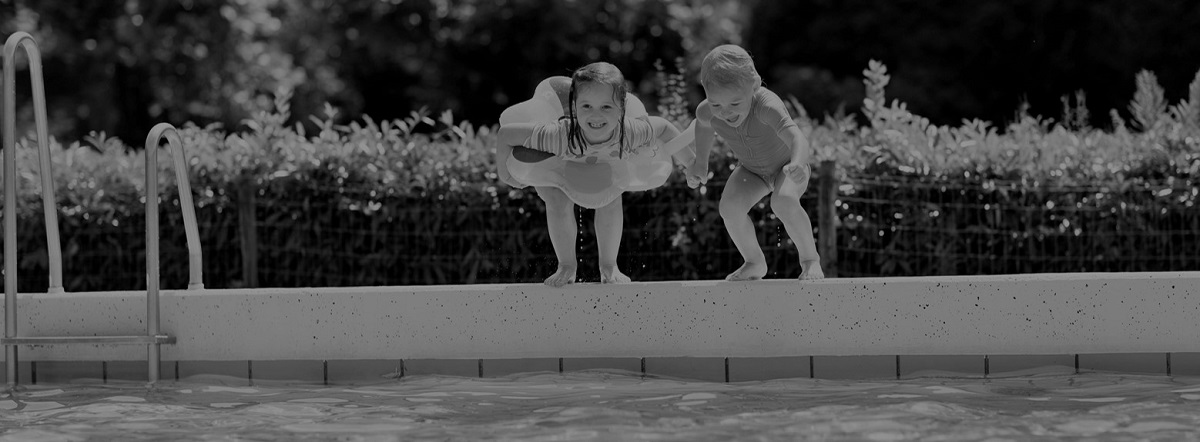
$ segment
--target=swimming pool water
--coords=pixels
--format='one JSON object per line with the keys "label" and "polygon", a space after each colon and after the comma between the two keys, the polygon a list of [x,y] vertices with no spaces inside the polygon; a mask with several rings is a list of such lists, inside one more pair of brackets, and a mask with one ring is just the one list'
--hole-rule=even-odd
{"label": "swimming pool water", "polygon": [[531,373],[499,378],[412,376],[365,385],[323,386],[276,383],[247,386],[245,380],[210,376],[161,383],[151,390],[140,384],[71,384],[23,386],[0,397],[0,441],[165,440],[190,441],[237,440],[271,441],[316,440],[363,441],[449,440],[643,440],[700,441],[750,440],[987,441],[1067,440],[1156,441],[1200,440],[1200,378],[1102,373],[1042,372],[997,378],[928,377],[909,380],[852,380],[791,379],[733,383],[715,383],[656,377],[621,371],[583,371],[563,373]]}

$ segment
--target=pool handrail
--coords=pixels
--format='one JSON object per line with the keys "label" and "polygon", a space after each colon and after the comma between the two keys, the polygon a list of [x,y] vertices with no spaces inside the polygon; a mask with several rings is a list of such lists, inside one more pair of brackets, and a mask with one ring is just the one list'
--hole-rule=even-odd
{"label": "pool handrail", "polygon": [[[48,293],[62,293],[62,259],[56,203],[51,165],[46,103],[40,53],[31,35],[25,32],[17,32],[8,38],[4,46],[3,65],[4,74],[3,141],[5,176],[5,284],[6,294],[16,293],[17,272],[16,267],[16,224],[17,212],[16,189],[16,107],[15,103],[16,87],[15,58],[18,47],[25,50],[29,64],[33,97],[36,132],[39,151],[41,187],[49,258],[49,280]],[[13,308],[7,304],[11,312]]]}
{"label": "pool handrail", "polygon": [[[202,256],[197,225],[187,172],[187,164],[178,131],[170,123],[158,123],[152,128],[147,137],[145,147],[146,227],[147,299],[147,336],[160,336],[160,312],[159,308],[160,274],[159,238],[157,153],[161,140],[166,137],[173,156],[179,196],[184,216],[185,229],[189,254],[189,290],[202,289]],[[148,377],[151,384],[158,382],[161,357],[160,342],[148,344]]]}
{"label": "pool handrail", "polygon": [[62,293],[61,254],[58,232],[57,213],[50,162],[45,100],[40,57],[35,42],[28,33],[19,32],[9,37],[4,50],[4,106],[3,110],[5,186],[5,335],[2,341],[6,355],[6,381],[9,389],[15,387],[19,378],[17,345],[37,345],[83,343],[88,344],[147,344],[148,381],[151,386],[160,379],[161,344],[176,343],[175,337],[161,334],[159,304],[159,253],[157,151],[162,138],[166,138],[173,153],[189,251],[189,290],[202,289],[202,258],[195,212],[187,172],[187,164],[180,137],[172,125],[163,122],[153,127],[146,141],[146,164],[147,318],[145,335],[119,336],[48,336],[26,337],[18,336],[17,318],[16,201],[15,108],[15,52],[18,47],[24,47],[30,61],[41,164],[42,193],[45,210],[51,273],[49,293]]}
{"label": "pool handrail", "polygon": [[[5,307],[6,315],[5,339],[17,336],[16,311],[17,278],[16,239],[17,202],[16,197],[16,132],[15,98],[16,92],[15,57],[18,48],[24,48],[29,64],[35,113],[35,122],[40,161],[39,161],[48,253],[49,278],[48,293],[63,293],[61,248],[58,232],[57,212],[50,158],[47,115],[40,53],[31,35],[25,32],[17,32],[10,36],[5,43],[3,55],[3,110],[4,212]],[[16,346],[5,345],[6,361],[12,361],[7,368],[8,385],[14,385],[15,377]]]}
{"label": "pool handrail", "polygon": [[163,138],[167,140],[173,159],[175,174],[183,217],[189,260],[189,277],[188,290],[203,289],[202,251],[198,230],[198,224],[188,176],[187,158],[178,131],[173,125],[164,122],[156,124],[149,133],[145,145],[146,164],[147,214],[147,262],[149,267],[150,260],[154,261],[153,271],[148,267],[148,276],[158,284],[159,241],[157,204],[158,187],[157,174],[157,151]]}

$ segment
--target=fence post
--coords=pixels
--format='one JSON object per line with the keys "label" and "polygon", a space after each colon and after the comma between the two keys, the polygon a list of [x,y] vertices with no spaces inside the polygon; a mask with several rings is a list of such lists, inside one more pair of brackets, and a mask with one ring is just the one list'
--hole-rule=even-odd
{"label": "fence post", "polygon": [[836,224],[837,210],[836,203],[839,184],[836,177],[836,163],[831,160],[820,161],[818,172],[818,202],[819,206],[818,215],[818,252],[821,258],[821,265],[826,277],[837,277],[838,272],[837,261],[837,228]]}
{"label": "fence post", "polygon": [[255,288],[259,287],[258,268],[258,254],[256,196],[256,186],[251,182],[246,181],[237,186],[237,204],[240,248],[242,263],[243,285],[249,288]]}

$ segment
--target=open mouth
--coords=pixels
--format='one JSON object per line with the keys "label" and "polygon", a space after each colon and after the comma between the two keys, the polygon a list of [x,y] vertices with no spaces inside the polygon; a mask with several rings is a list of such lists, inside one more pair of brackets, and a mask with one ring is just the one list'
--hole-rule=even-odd
{"label": "open mouth", "polygon": [[588,122],[586,125],[592,129],[600,129],[604,128],[607,124],[606,122],[601,121],[599,122]]}
{"label": "open mouth", "polygon": [[740,116],[736,115],[733,115],[733,116],[725,118],[725,121],[731,125],[735,124],[740,120]]}

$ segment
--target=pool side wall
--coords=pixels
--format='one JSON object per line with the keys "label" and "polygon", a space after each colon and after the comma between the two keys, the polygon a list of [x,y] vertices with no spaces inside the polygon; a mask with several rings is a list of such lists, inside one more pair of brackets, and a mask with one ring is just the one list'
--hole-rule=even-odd
{"label": "pool side wall", "polygon": [[[881,373],[901,372],[900,355],[939,355],[945,366],[974,365],[981,355],[1044,355],[1052,363],[1067,355],[1120,354],[1180,355],[1176,362],[1195,360],[1190,354],[1200,352],[1200,272],[1056,274],[994,276],[833,279],[807,282],[775,280],[740,283],[710,281],[637,283],[618,285],[580,284],[559,289],[534,284],[164,291],[161,297],[161,332],[175,337],[178,343],[162,346],[163,361],[236,361],[543,360],[547,369],[568,361],[621,360],[646,368],[645,358],[667,361],[682,357],[725,362],[727,378],[730,358],[805,358],[798,363],[808,375],[843,358],[823,358],[818,365],[811,357],[860,356],[890,361]],[[146,315],[142,291],[19,295],[19,331],[22,336],[143,334]],[[20,361],[138,361],[146,358],[146,346],[52,345],[19,347]],[[916,367],[939,370],[938,359],[924,359]]]}

